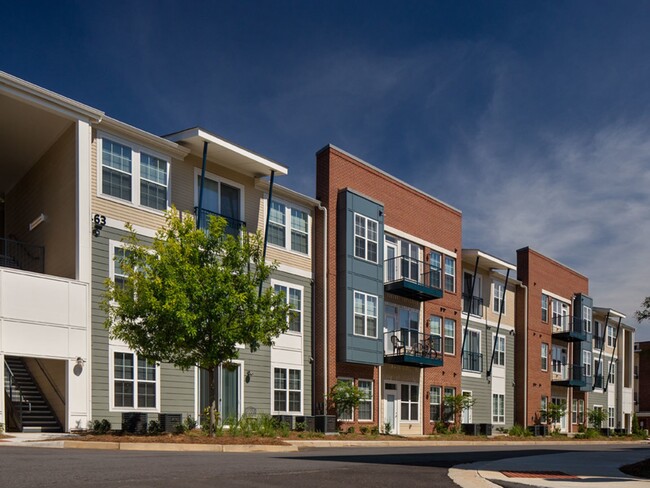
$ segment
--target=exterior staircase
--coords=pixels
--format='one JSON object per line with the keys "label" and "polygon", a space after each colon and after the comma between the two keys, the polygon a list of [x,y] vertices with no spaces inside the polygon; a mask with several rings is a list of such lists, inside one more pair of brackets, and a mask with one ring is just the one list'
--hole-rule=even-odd
{"label": "exterior staircase", "polygon": [[[63,430],[61,425],[46,399],[43,395],[38,385],[34,380],[29,370],[22,359],[18,357],[5,356],[5,362],[13,374],[15,384],[19,388],[23,398],[22,405],[22,432],[62,432]],[[20,408],[20,404],[15,404],[15,408]]]}

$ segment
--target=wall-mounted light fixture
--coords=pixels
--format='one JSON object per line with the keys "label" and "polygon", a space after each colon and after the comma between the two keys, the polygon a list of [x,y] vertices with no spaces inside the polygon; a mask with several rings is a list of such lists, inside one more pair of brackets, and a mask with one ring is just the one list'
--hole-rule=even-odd
{"label": "wall-mounted light fixture", "polygon": [[29,225],[29,231],[31,231],[35,229],[35,228],[46,220],[46,216],[42,213],[34,219]]}
{"label": "wall-mounted light fixture", "polygon": [[247,370],[246,372],[245,379],[246,383],[249,383],[251,379],[252,375],[253,377],[253,372],[251,370]]}

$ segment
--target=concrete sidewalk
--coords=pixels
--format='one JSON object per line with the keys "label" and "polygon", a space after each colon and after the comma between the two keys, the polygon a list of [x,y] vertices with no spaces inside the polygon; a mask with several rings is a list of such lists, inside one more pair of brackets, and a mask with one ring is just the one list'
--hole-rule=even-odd
{"label": "concrete sidewalk", "polygon": [[[631,464],[650,458],[650,447],[637,445],[625,447],[618,444],[615,449],[604,451],[578,451],[554,454],[520,457],[487,462],[481,462],[455,466],[449,470],[449,476],[457,484],[464,488],[473,488],[506,486],[510,483],[529,486],[559,488],[571,487],[600,488],[605,487],[646,488],[650,487],[650,481],[629,476],[621,472],[618,468],[624,465]],[[564,479],[553,479],[542,473],[559,472],[569,476]],[[515,477],[507,476],[502,472],[511,472]]]}

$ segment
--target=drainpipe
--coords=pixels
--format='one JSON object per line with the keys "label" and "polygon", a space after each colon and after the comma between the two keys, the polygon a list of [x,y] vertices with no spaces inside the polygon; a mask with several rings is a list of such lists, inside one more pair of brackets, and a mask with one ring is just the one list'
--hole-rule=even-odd
{"label": "drainpipe", "polygon": [[324,212],[324,219],[323,230],[324,234],[323,245],[323,270],[324,274],[323,287],[323,367],[323,414],[327,415],[326,401],[328,390],[328,304],[328,231],[328,209],[319,202],[318,209]]}
{"label": "drainpipe", "polygon": [[197,211],[197,218],[196,222],[197,224],[197,228],[201,228],[202,213],[203,207],[202,209],[203,197],[204,185],[206,169],[207,152],[208,146],[208,142],[205,140],[203,150],[202,167],[200,188],[199,193],[199,197]]}

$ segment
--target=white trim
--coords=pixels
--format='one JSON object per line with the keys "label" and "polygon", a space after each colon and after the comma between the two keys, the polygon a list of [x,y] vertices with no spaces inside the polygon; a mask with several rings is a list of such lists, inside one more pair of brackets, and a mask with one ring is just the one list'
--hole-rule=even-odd
{"label": "white trim", "polygon": [[[311,211],[305,206],[298,204],[294,204],[289,201],[282,198],[273,198],[273,201],[285,206],[285,247],[272,243],[267,239],[268,245],[272,248],[298,256],[311,259],[312,257],[312,241],[313,217]],[[303,212],[307,214],[307,253],[305,253],[291,249],[291,209]],[[268,194],[264,194],[262,206],[264,215],[268,214],[269,205]]]}
{"label": "white trim", "polygon": [[[135,412],[140,411],[154,413],[161,411],[161,400],[160,396],[162,379],[161,374],[160,363],[155,363],[156,375],[156,407],[154,408],[137,406],[138,394],[138,355],[126,346],[109,344],[108,351],[109,385],[109,412]],[[133,391],[134,407],[116,407],[114,404],[114,397],[115,393],[114,384],[115,380],[114,373],[115,368],[114,357],[114,353],[119,353],[132,354],[134,359],[133,370]]]}
{"label": "white trim", "polygon": [[501,312],[498,310],[494,310],[494,300],[496,297],[496,292],[495,292],[497,285],[501,285],[503,292],[502,299],[499,300],[499,304],[503,303],[502,317],[507,316],[507,301],[506,297],[507,289],[504,281],[492,278],[491,282],[491,291],[490,300],[491,302],[490,307],[493,313],[499,314]]}
{"label": "white trim", "polygon": [[[237,365],[239,373],[237,398],[238,404],[237,408],[239,419],[243,415],[245,410],[244,383],[244,368],[245,364],[244,360],[238,359],[234,359],[229,362]],[[219,389],[216,391],[218,398],[217,404],[219,412],[223,412],[223,363],[218,366],[219,381],[218,379]],[[225,419],[221,419],[222,423]]]}
{"label": "white trim", "polygon": [[[491,423],[494,425],[504,425],[506,422],[507,413],[506,415],[506,397],[505,393],[498,393],[492,392],[490,399],[491,399]],[[497,421],[495,421],[494,406],[494,396],[500,397],[499,396],[503,397],[503,421],[498,421],[499,413],[497,411]],[[498,399],[497,401],[497,408],[498,406]]]}
{"label": "white trim", "polygon": [[[395,399],[399,402],[398,417],[398,422],[406,424],[418,424],[424,421],[421,419],[422,409],[422,393],[420,384],[406,381],[397,382],[399,395],[397,395],[399,399]],[[410,418],[410,406],[414,403],[410,399],[410,390],[413,385],[418,388],[417,402],[418,408],[418,419],[414,420]],[[405,402],[409,405],[408,417],[409,415],[409,420],[402,419],[402,403]],[[405,385],[409,387],[409,399],[403,400],[401,394],[401,388]]]}
{"label": "white trim", "polygon": [[455,258],[457,258],[457,253],[443,247],[437,245],[431,242],[412,235],[393,227],[384,224],[384,232],[394,235],[398,237],[403,238],[427,248]]}
{"label": "white trim", "polygon": [[[473,421],[473,417],[472,406],[471,406],[467,409],[463,409],[461,412],[461,423],[463,423],[462,421],[465,410],[466,411],[468,412],[468,422],[464,422],[467,423],[472,423]],[[472,391],[470,390],[461,390],[461,395],[466,396],[465,393],[469,393],[469,398],[473,398]]]}
{"label": "white trim", "polygon": [[[379,325],[380,310],[379,312],[380,301],[378,296],[354,289],[353,288],[352,309],[353,314],[352,319],[353,335],[355,336],[376,339],[378,338],[380,323]],[[355,308],[356,302],[356,294],[358,293],[364,297],[364,328],[365,334],[357,334],[355,328],[355,322],[356,312]],[[368,315],[367,298],[372,296],[376,301],[376,314],[374,317],[376,321],[375,323],[376,333],[372,336],[367,333],[368,328],[367,325],[367,321],[368,317],[373,317]]]}
{"label": "white trim", "polygon": [[[503,338],[504,342],[504,352],[503,350],[504,364],[502,365],[497,363],[496,360],[492,363],[492,367],[502,368],[506,367],[508,363],[507,354],[507,336],[503,334],[498,334],[498,335],[494,332],[492,332],[492,345],[494,349],[495,353],[495,358],[498,357],[498,351],[495,347],[496,343],[496,337]],[[540,349],[540,358],[541,356],[541,347]]]}
{"label": "white trim", "polygon": [[[571,299],[568,299],[554,293],[548,291],[542,288],[541,293],[546,295],[551,298],[555,298],[557,300],[569,305],[571,305]],[[552,318],[552,314],[551,313],[551,317],[548,318]]]}
{"label": "white trim", "polygon": [[371,423],[374,422],[374,402],[375,404],[374,396],[375,392],[374,383],[374,379],[362,378],[357,378],[357,388],[359,381],[365,381],[371,383],[371,395],[369,400],[371,409],[370,408],[371,419],[361,419],[359,415],[357,415],[358,419],[358,422],[363,423],[367,422]]}
{"label": "white trim", "polygon": [[[380,242],[380,226],[378,220],[372,218],[362,214],[355,212],[353,213],[352,232],[353,241],[352,245],[353,249],[353,255],[354,259],[359,259],[359,260],[375,264],[380,264],[380,253],[381,249],[379,248]],[[364,230],[365,228],[365,233],[364,237],[358,236],[364,240],[364,253],[366,257],[357,256],[356,251],[356,240],[357,236],[356,231],[356,221],[357,217],[364,219],[365,223]],[[376,240],[374,241],[370,240],[368,236],[368,222],[370,221],[374,222],[376,229]],[[376,259],[374,260],[368,259],[368,244],[374,242],[377,247],[376,252]]]}
{"label": "white trim", "polygon": [[[287,288],[286,304],[289,304],[290,296],[289,290],[292,289],[300,291],[300,330],[299,332],[288,329],[285,333],[286,334],[298,336],[303,336],[304,328],[304,319],[305,299],[304,288],[303,286],[288,282],[275,279],[271,279],[270,286],[274,288],[276,285],[281,286]],[[287,325],[289,325],[289,318],[287,315]]]}

